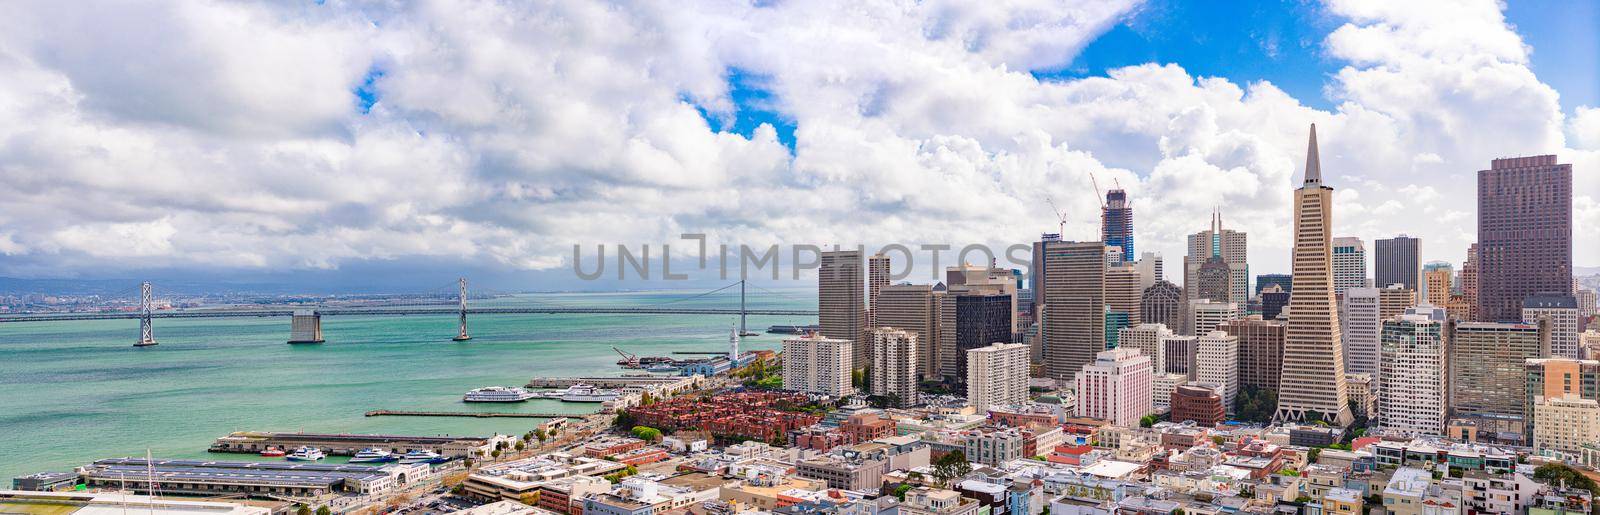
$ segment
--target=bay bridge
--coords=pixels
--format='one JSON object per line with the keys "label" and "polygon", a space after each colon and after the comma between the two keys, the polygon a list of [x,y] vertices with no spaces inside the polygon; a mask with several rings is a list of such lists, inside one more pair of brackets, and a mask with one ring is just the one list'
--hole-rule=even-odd
{"label": "bay bridge", "polygon": [[[189,319],[257,317],[291,317],[291,336],[288,343],[322,343],[321,316],[406,316],[457,315],[457,335],[450,339],[460,342],[472,339],[468,330],[468,315],[542,315],[587,314],[724,316],[739,315],[739,333],[749,334],[745,324],[747,315],[794,316],[817,316],[817,310],[795,309],[751,309],[746,306],[746,282],[742,280],[707,291],[657,303],[628,306],[566,306],[534,302],[534,305],[505,307],[474,307],[470,305],[466,278],[457,280],[456,298],[451,302],[406,303],[335,307],[267,307],[154,310],[152,283],[146,282],[139,285],[140,304],[137,311],[107,311],[59,312],[0,316],[0,323],[17,323],[104,320],[139,320],[139,336],[133,346],[146,347],[157,345],[153,330],[154,319]],[[673,304],[700,299],[735,287],[739,287],[738,307],[680,307]],[[782,294],[755,287],[770,294]]]}

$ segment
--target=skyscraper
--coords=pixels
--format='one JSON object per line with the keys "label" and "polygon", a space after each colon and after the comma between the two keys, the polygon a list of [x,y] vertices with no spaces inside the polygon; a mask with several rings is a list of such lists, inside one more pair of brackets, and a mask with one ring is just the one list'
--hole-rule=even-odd
{"label": "skyscraper", "polygon": [[1403,314],[1407,309],[1417,305],[1417,292],[1411,289],[1403,288],[1398,283],[1378,289],[1379,299],[1379,319],[1386,319]]}
{"label": "skyscraper", "polygon": [[1382,428],[1411,436],[1444,434],[1445,411],[1445,343],[1442,323],[1422,315],[1404,315],[1383,322],[1381,333],[1382,344],[1379,383],[1378,423]]}
{"label": "skyscraper", "polygon": [[1280,387],[1280,379],[1283,366],[1283,357],[1286,329],[1286,322],[1274,320],[1265,320],[1254,316],[1244,319],[1234,320],[1219,326],[1219,329],[1238,338],[1239,346],[1238,350],[1240,386],[1277,391]]}
{"label": "skyscraper", "polygon": [[1403,234],[1394,238],[1375,240],[1374,285],[1378,287],[1386,287],[1392,284],[1403,284],[1405,288],[1415,291],[1419,290],[1420,262],[1420,239],[1407,236]]}
{"label": "skyscraper", "polygon": [[1134,263],[1140,278],[1140,289],[1145,289],[1164,279],[1163,259],[1160,255],[1150,252],[1145,252],[1141,254],[1141,257]]}
{"label": "skyscraper", "polygon": [[1161,342],[1163,355],[1160,361],[1164,364],[1166,373],[1172,373],[1183,374],[1187,377],[1193,377],[1197,352],[1197,337],[1188,335],[1174,335],[1162,338]]}
{"label": "skyscraper", "polygon": [[1223,405],[1227,411],[1232,411],[1233,402],[1239,390],[1239,339],[1223,331],[1212,331],[1207,334],[1199,337],[1196,352],[1196,361],[1195,380],[1200,383],[1214,386],[1216,391],[1222,398]]}
{"label": "skyscraper", "polygon": [[1261,314],[1263,319],[1270,320],[1277,319],[1281,314],[1284,308],[1288,305],[1291,294],[1275,284],[1259,293],[1261,304]]}
{"label": "skyscraper", "polygon": [[896,284],[884,287],[879,291],[878,300],[873,309],[876,322],[882,326],[893,327],[916,335],[918,347],[916,356],[918,373],[925,379],[937,379],[938,373],[933,347],[938,343],[937,306],[931,285]]}
{"label": "skyscraper", "polygon": [[1012,299],[1010,295],[965,290],[952,287],[942,299],[940,310],[938,335],[940,340],[936,351],[940,373],[945,378],[952,381],[965,380],[967,365],[965,361],[968,350],[996,343],[1009,343],[1011,339],[1011,313]]}
{"label": "skyscraper", "polygon": [[968,400],[978,413],[986,413],[990,407],[1018,404],[1027,401],[1028,363],[1028,348],[1023,344],[997,343],[990,345],[966,350],[967,365],[965,380],[967,387]]}
{"label": "skyscraper", "polygon": [[1141,305],[1143,289],[1139,286],[1140,280],[1136,266],[1129,264],[1107,268],[1105,282],[1106,308],[1112,312],[1125,313],[1130,326],[1142,323],[1141,312]]}
{"label": "skyscraper", "polygon": [[918,401],[917,387],[919,379],[917,368],[918,359],[917,352],[919,346],[917,333],[889,327],[878,327],[871,331],[874,348],[874,363],[872,369],[870,391],[872,395],[893,399],[896,406],[915,405]]}
{"label": "skyscraper", "polygon": [[1162,340],[1174,334],[1165,325],[1158,323],[1146,323],[1121,329],[1119,337],[1119,348],[1124,348],[1136,350],[1142,354],[1151,358],[1153,368],[1159,375],[1164,369],[1163,349]]}
{"label": "skyscraper", "polygon": [[[868,257],[868,294],[867,298],[869,310],[869,319],[871,319],[878,307],[878,299],[882,288],[889,285],[890,263],[889,257],[881,253]],[[876,322],[869,320],[869,324],[875,326]]]}
{"label": "skyscraper", "polygon": [[1478,310],[1479,274],[1477,252],[1478,245],[1474,243],[1469,246],[1466,259],[1463,264],[1460,277],[1463,301],[1469,308],[1466,316],[1460,318],[1464,321],[1478,321]]}
{"label": "skyscraper", "polygon": [[1449,355],[1447,366],[1447,398],[1451,416],[1471,419],[1477,423],[1477,430],[1481,435],[1525,434],[1526,376],[1524,369],[1526,360],[1548,355],[1550,333],[1548,320],[1535,324],[1479,322],[1452,322],[1447,328]]}
{"label": "skyscraper", "polygon": [[[1185,299],[1190,301],[1201,298],[1245,304],[1249,299],[1249,275],[1247,261],[1247,238],[1245,233],[1223,228],[1222,216],[1219,211],[1213,215],[1211,228],[1188,236],[1188,252],[1184,260],[1184,285]],[[1227,298],[1211,298],[1219,294],[1215,291],[1220,280],[1216,277],[1221,271],[1212,271],[1207,280],[1210,288],[1202,294],[1201,268],[1214,258],[1220,262],[1210,265],[1214,268],[1219,266],[1227,270],[1226,285],[1222,285],[1227,293]]]}
{"label": "skyscraper", "polygon": [[1518,320],[1524,299],[1539,293],[1572,294],[1572,168],[1570,164],[1558,164],[1555,155],[1494,159],[1490,169],[1478,171],[1478,293],[1478,321]]}
{"label": "skyscraper", "polygon": [[1100,242],[1044,241],[1043,245],[1044,281],[1042,296],[1036,291],[1036,303],[1042,302],[1040,323],[1045,371],[1048,376],[1061,380],[1071,379],[1085,365],[1093,362],[1097,353],[1104,349],[1105,312],[1105,246]]}
{"label": "skyscraper", "polygon": [[1293,287],[1291,274],[1261,274],[1256,276],[1256,280],[1255,293],[1258,295],[1272,286],[1276,285],[1284,292],[1291,292]]}
{"label": "skyscraper", "polygon": [[1291,296],[1279,400],[1274,421],[1304,421],[1311,412],[1318,413],[1328,422],[1344,426],[1354,421],[1347,402],[1344,380],[1344,366],[1338,315],[1334,299],[1331,256],[1332,208],[1332,188],[1322,184],[1314,123],[1310,131],[1304,182],[1294,195],[1293,229],[1294,233],[1293,265],[1294,285]]}
{"label": "skyscraper", "polygon": [[1119,247],[1122,252],[1122,261],[1126,263],[1133,263],[1135,259],[1133,224],[1133,213],[1125,191],[1119,188],[1107,191],[1102,216],[1102,239],[1105,245]]}
{"label": "skyscraper", "polygon": [[1546,317],[1550,318],[1550,342],[1549,357],[1580,359],[1584,357],[1579,344],[1579,309],[1575,297],[1566,295],[1535,295],[1525,299],[1521,317],[1525,323],[1533,324]]}
{"label": "skyscraper", "polygon": [[1162,280],[1144,290],[1141,299],[1141,321],[1148,323],[1160,323],[1166,325],[1168,329],[1175,331],[1181,330],[1184,322],[1184,312],[1183,308],[1184,298],[1181,288],[1170,282]]}
{"label": "skyscraper", "polygon": [[1341,300],[1343,306],[1341,335],[1344,347],[1345,368],[1347,373],[1361,373],[1379,376],[1379,364],[1381,339],[1380,334],[1384,318],[1381,314],[1379,288],[1360,287],[1347,290]]}
{"label": "skyscraper", "polygon": [[862,256],[859,250],[846,251],[827,251],[821,253],[818,275],[819,279],[819,328],[823,336],[852,342],[852,364],[866,368],[870,362],[871,345],[865,338],[866,321],[862,268]]}
{"label": "skyscraper", "polygon": [[1360,238],[1350,237],[1338,237],[1332,239],[1333,251],[1332,264],[1333,262],[1334,291],[1336,295],[1343,295],[1348,289],[1371,286],[1367,281],[1366,255],[1363,242]]}
{"label": "skyscraper", "polygon": [[1191,304],[1191,310],[1192,318],[1188,326],[1190,331],[1184,333],[1199,336],[1207,334],[1216,329],[1218,325],[1243,317],[1238,304],[1227,302],[1203,301]]}

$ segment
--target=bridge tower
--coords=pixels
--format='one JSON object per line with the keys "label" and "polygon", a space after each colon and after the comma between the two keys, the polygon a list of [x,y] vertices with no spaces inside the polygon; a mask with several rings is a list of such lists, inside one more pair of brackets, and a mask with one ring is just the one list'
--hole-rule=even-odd
{"label": "bridge tower", "polygon": [[737,332],[738,336],[753,336],[758,333],[748,331],[746,324],[747,313],[746,302],[746,294],[745,287],[746,280],[740,280],[740,317],[739,326]]}
{"label": "bridge tower", "polygon": [[459,334],[451,340],[458,342],[467,341],[472,337],[468,334],[467,320],[467,279],[463,277],[458,280],[459,288]]}
{"label": "bridge tower", "polygon": [[152,287],[150,282],[146,281],[140,284],[141,304],[140,329],[140,339],[133,345],[136,347],[147,347],[157,345],[157,341],[153,338],[152,323]]}
{"label": "bridge tower", "polygon": [[324,342],[319,313],[313,310],[296,310],[293,314],[291,320],[291,335],[288,344],[319,344]]}

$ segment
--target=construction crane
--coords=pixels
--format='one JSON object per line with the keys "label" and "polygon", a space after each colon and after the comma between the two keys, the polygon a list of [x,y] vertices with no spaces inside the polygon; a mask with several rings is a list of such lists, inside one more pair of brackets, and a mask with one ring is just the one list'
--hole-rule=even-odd
{"label": "construction crane", "polygon": [[1060,210],[1053,202],[1051,197],[1047,196],[1046,199],[1053,213],[1058,219],[1058,236],[1064,235],[1065,233],[1064,229],[1065,221],[1064,211]]}
{"label": "construction crane", "polygon": [[637,355],[631,354],[624,351],[614,346],[611,348],[624,358],[617,363],[627,368],[641,368],[640,361]]}
{"label": "construction crane", "polygon": [[1104,200],[1104,196],[1099,187],[1096,179],[1093,173],[1089,173],[1096,195],[1096,199],[1101,208],[1104,209],[1106,206]]}

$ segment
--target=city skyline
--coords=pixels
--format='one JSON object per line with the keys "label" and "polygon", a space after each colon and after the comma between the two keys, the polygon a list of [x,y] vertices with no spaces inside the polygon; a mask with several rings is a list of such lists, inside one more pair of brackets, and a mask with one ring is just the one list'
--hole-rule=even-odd
{"label": "city skyline", "polygon": [[[338,271],[365,277],[487,275],[516,278],[525,287],[572,288],[571,245],[675,243],[681,232],[705,231],[712,241],[739,243],[1027,243],[1056,228],[1063,212],[1068,240],[1094,239],[1105,190],[1122,188],[1135,211],[1138,248],[1177,263],[1197,220],[1222,205],[1231,227],[1252,235],[1251,273],[1288,272],[1288,199],[1301,127],[1315,121],[1329,143],[1322,156],[1341,189],[1333,202],[1344,217],[1337,235],[1373,240],[1404,233],[1424,239],[1421,261],[1462,262],[1473,235],[1472,177],[1493,159],[1550,153],[1573,168],[1573,228],[1600,224],[1600,99],[1561,75],[1591,76],[1598,60],[1574,52],[1593,32],[1570,30],[1553,17],[1485,3],[1457,6],[1447,18],[1346,4],[1226,6],[1297,30],[1292,41],[1227,30],[1218,36],[1249,44],[1230,58],[1205,58],[1174,47],[1118,57],[1131,31],[1156,27],[1166,38],[1194,29],[1172,19],[1185,5],[1155,4],[960,11],[928,6],[899,10],[868,4],[858,13],[786,4],[728,11],[688,5],[684,19],[570,6],[497,6],[475,15],[418,6],[397,11],[365,5],[193,5],[141,11],[142,27],[125,26],[116,12],[76,12],[29,5],[0,24],[8,49],[0,91],[16,101],[0,106],[3,173],[17,187],[0,201],[0,276],[86,278],[189,274],[257,278]],[[521,30],[563,20],[574,35],[604,25],[624,34],[655,34],[655,48],[517,37]],[[793,38],[732,53],[719,31],[691,32],[689,14],[728,22],[725,28]],[[445,45],[455,37],[506,45],[513,53],[474,65],[470,48]],[[105,65],[102,61],[136,50],[164,56],[151,70]],[[847,52],[817,30],[827,25],[883,51]],[[1574,267],[1600,266],[1600,249],[1574,240]],[[37,28],[74,28],[98,37],[67,42]],[[846,81],[829,83],[821,61],[835,62]],[[584,58],[601,64],[587,76],[571,68]]]}

